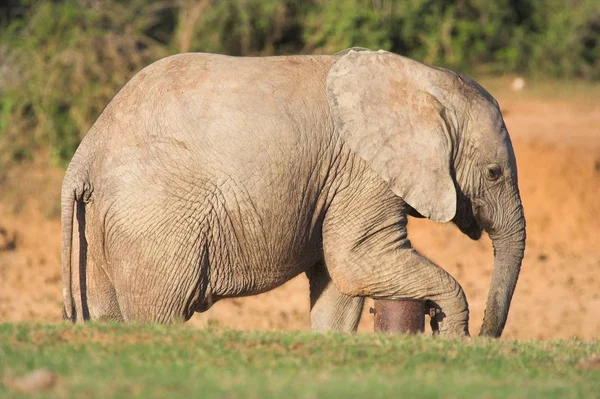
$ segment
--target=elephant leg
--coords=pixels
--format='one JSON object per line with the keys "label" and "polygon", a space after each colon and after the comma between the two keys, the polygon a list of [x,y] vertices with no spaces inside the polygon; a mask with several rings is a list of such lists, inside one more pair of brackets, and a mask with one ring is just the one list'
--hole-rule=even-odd
{"label": "elephant leg", "polygon": [[91,320],[109,321],[123,321],[123,317],[120,311],[114,286],[113,286],[102,267],[93,260],[93,258],[89,258],[87,265],[87,298],[89,314]]}
{"label": "elephant leg", "polygon": [[85,223],[85,239],[83,248],[85,251],[83,262],[81,262],[77,275],[74,281],[77,285],[77,290],[74,292],[81,292],[81,301],[84,315],[89,316],[89,319],[99,321],[123,321],[123,317],[119,308],[115,289],[106,272],[107,268],[107,264],[104,256],[104,252],[101,244],[103,241],[102,237],[101,224],[95,216],[94,204],[88,204],[87,217]]}
{"label": "elephant leg", "polygon": [[[157,261],[136,262],[132,261],[120,261],[115,265],[114,282],[119,305],[125,322],[145,322],[167,324],[184,322],[190,319],[196,309],[201,292],[200,285],[201,277],[197,263],[179,263],[166,267]],[[170,273],[165,273],[166,269]]]}
{"label": "elephant leg", "polygon": [[412,249],[407,249],[399,251],[394,251],[381,256],[376,261],[354,255],[352,260],[348,259],[341,264],[329,259],[327,264],[333,282],[343,294],[354,296],[366,296],[376,299],[396,300],[409,299],[417,299],[430,301],[442,310],[437,320],[441,321],[439,331],[441,335],[458,336],[468,335],[468,328],[469,312],[465,294],[456,280],[444,270]]}
{"label": "elephant leg", "polygon": [[320,332],[330,331],[355,332],[359,322],[364,303],[364,298],[360,297],[351,297],[340,292],[337,287],[333,284],[329,275],[322,263],[318,263],[306,273],[310,283],[310,299],[311,309],[310,313],[311,325],[312,330]]}
{"label": "elephant leg", "polygon": [[[323,249],[326,268],[339,291],[346,295],[391,300],[414,299],[431,301],[442,310],[438,318],[440,322],[439,334],[450,336],[468,336],[468,326],[469,312],[465,294],[456,280],[448,273],[412,248],[406,232],[406,212],[404,202],[386,191],[378,194],[374,189],[371,193],[364,191],[349,198],[339,198],[340,203],[332,204],[325,219],[323,234]],[[373,193],[379,196],[371,198]]]}

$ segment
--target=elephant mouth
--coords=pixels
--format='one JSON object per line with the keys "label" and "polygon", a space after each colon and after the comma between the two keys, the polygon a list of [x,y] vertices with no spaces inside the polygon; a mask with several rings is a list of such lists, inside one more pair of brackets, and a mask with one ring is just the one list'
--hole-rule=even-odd
{"label": "elephant mouth", "polygon": [[464,227],[464,228],[459,226],[459,229],[470,238],[473,240],[478,240],[481,238],[483,229],[480,227],[478,223],[474,221],[473,223],[468,226]]}
{"label": "elephant mouth", "polygon": [[461,232],[466,235],[473,240],[478,240],[481,238],[484,227],[477,220],[474,213],[469,204],[464,206],[459,209],[455,218],[454,222]]}

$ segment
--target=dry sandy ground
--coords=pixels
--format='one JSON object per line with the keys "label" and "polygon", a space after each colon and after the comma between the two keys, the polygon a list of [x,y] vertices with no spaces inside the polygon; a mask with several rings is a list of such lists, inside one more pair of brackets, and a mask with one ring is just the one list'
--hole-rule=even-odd
{"label": "dry sandy ground", "polygon": [[[558,86],[529,86],[520,93],[510,92],[505,81],[491,81],[488,86],[501,103],[517,155],[521,190],[527,219],[528,233],[527,250],[504,338],[541,339],[580,337],[585,339],[600,338],[600,88],[576,89],[565,84]],[[61,314],[58,205],[61,171],[41,166],[11,171],[0,182],[0,315],[0,321],[33,320],[58,323]],[[453,274],[465,289],[471,307],[471,334],[477,333],[481,322],[491,273],[493,256],[489,238],[474,243],[452,226],[437,224],[424,220],[411,220],[409,227],[410,238],[419,250]],[[239,329],[308,329],[308,280],[302,275],[279,288],[263,295],[220,302],[207,312],[193,317],[189,324],[197,326],[215,323]],[[363,331],[372,331],[372,317],[367,313],[369,302],[359,328]]]}

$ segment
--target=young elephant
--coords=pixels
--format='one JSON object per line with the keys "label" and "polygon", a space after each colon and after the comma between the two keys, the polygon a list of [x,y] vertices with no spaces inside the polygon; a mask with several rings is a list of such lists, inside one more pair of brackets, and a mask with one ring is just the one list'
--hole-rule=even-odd
{"label": "young elephant", "polygon": [[332,56],[306,56],[243,58],[197,53],[167,57],[140,71],[111,101],[81,143],[66,172],[62,192],[62,258],[64,317],[71,320],[104,319],[166,323],[190,318],[194,311],[204,311],[219,299],[251,295],[269,291],[305,271],[310,279],[312,329],[352,331],[356,329],[365,296],[380,299],[424,299],[436,303],[445,315],[439,331],[443,335],[468,336],[468,305],[460,286],[450,275],[414,250],[406,233],[407,213],[421,215],[437,222],[453,222],[474,240],[486,230],[494,242],[495,265],[481,334],[500,336],[504,327],[524,252],[525,222],[517,184],[517,172],[513,149],[496,101],[475,82],[447,70],[430,67],[388,52],[351,49]]}

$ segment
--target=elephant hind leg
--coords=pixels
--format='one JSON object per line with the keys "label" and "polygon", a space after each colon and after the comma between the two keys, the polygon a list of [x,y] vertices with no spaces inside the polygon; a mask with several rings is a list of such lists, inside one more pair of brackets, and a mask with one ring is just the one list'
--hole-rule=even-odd
{"label": "elephant hind leg", "polygon": [[91,257],[88,262],[87,275],[88,275],[87,292],[87,298],[90,320],[111,321],[123,321],[123,317],[120,310],[116,294],[115,289],[103,269],[93,262]]}
{"label": "elephant hind leg", "polygon": [[364,303],[364,298],[360,297],[354,297],[343,294],[338,289],[333,283],[326,269],[321,262],[306,272],[310,285],[310,297],[311,309],[310,313],[311,327],[313,331],[323,332],[328,331],[355,332],[359,323]]}
{"label": "elephant hind leg", "polygon": [[205,294],[204,280],[196,264],[179,264],[166,267],[156,262],[151,262],[146,264],[129,261],[120,261],[114,268],[117,272],[115,278],[115,287],[119,305],[125,322],[145,322],[167,324],[184,322],[190,319],[193,314],[198,308],[201,297]]}
{"label": "elephant hind leg", "polygon": [[[113,321],[123,321],[123,317],[120,310],[116,294],[115,289],[107,274],[107,263],[104,256],[104,251],[100,243],[103,243],[101,224],[95,216],[94,208],[94,204],[88,204],[89,210],[87,214],[87,223],[85,224],[86,248],[86,254],[84,268],[81,272],[85,273],[85,293],[86,309],[90,320]],[[81,279],[75,279],[77,282]]]}

